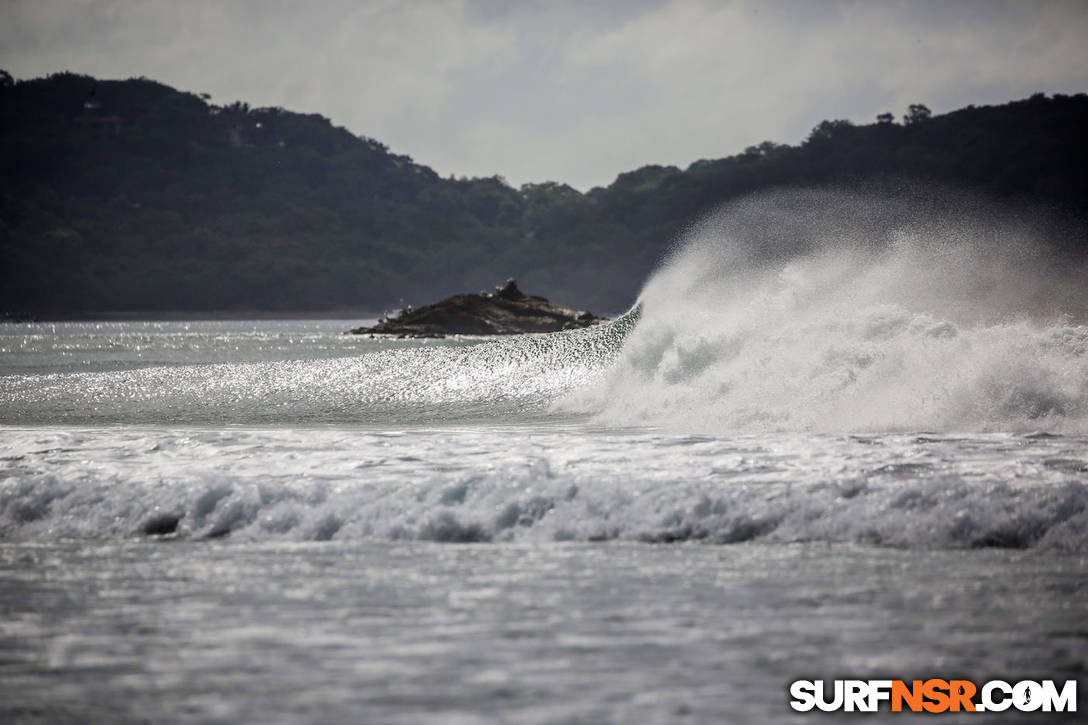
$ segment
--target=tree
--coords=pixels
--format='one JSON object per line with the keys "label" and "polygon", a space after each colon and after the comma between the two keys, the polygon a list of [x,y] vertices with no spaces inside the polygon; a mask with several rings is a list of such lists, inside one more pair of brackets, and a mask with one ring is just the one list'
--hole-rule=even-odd
{"label": "tree", "polygon": [[840,120],[825,120],[813,128],[807,140],[809,143],[813,142],[828,141],[835,137],[845,130],[853,127],[853,123],[848,120],[838,119]]}
{"label": "tree", "polygon": [[905,125],[913,125],[925,122],[930,118],[932,114],[929,108],[923,104],[912,104],[908,106],[908,112],[903,117]]}
{"label": "tree", "polygon": [[890,124],[894,123],[894,115],[890,112],[884,112],[876,116],[876,119],[879,124]]}
{"label": "tree", "polygon": [[14,80],[10,73],[4,70],[0,69],[0,88],[8,88],[14,86]]}
{"label": "tree", "polygon": [[750,159],[757,159],[770,156],[788,147],[769,141],[765,141],[757,145],[749,146],[743,151],[743,156]]}

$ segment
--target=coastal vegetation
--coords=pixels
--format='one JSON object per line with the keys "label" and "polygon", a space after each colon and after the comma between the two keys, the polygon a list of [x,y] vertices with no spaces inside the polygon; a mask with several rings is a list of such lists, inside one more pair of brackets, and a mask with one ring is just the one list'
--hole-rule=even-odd
{"label": "coastal vegetation", "polygon": [[[935,116],[922,104],[913,104],[899,117],[885,112],[869,124],[824,120],[798,146],[765,142],[728,157],[696,161],[686,168],[653,165],[620,174],[611,185],[582,192],[558,181],[511,186],[502,178],[448,178],[370,138],[356,135],[320,116],[235,103],[216,105],[204,94],[184,92],[145,78],[114,81],[69,73],[19,81],[0,71],[0,309],[44,315],[128,310],[165,311],[387,309],[482,289],[510,276],[564,304],[608,312],[624,310],[666,248],[692,221],[724,202],[773,186],[885,184],[889,180],[944,184],[1054,210],[1064,218],[1083,218],[1088,191],[1088,95],[1039,95],[997,106],[973,106]],[[1088,256],[1086,237],[1074,233],[1063,241],[1069,254]]]}

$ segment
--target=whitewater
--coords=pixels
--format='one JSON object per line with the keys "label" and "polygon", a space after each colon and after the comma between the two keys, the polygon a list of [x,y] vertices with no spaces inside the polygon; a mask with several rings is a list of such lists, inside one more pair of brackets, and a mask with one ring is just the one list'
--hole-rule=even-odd
{"label": "whitewater", "polygon": [[388,341],[342,334],[359,320],[26,323],[0,327],[0,652],[0,719],[12,722],[774,722],[791,720],[785,694],[791,679],[830,676],[1076,677],[1084,667],[1088,540],[1088,298],[1083,267],[1068,263],[1054,229],[1035,215],[952,193],[856,194],[803,190],[762,194],[722,209],[686,230],[625,314],[594,328],[545,335]]}

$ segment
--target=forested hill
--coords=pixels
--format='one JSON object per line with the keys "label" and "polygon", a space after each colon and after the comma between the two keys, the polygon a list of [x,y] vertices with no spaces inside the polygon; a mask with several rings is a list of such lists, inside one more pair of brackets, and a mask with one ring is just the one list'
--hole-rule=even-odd
{"label": "forested hill", "polygon": [[147,79],[108,81],[67,73],[18,82],[0,72],[0,310],[40,314],[120,310],[318,310],[339,307],[381,309],[484,288],[515,275],[526,289],[568,304],[615,312],[628,305],[665,247],[687,223],[724,201],[770,186],[845,183],[884,176],[931,179],[1004,197],[1044,202],[1083,216],[1088,195],[1088,96],[1037,96],[1000,106],[970,107],[938,117],[915,105],[898,121],[889,114],[869,126],[826,120],[799,147],[765,143],[728,158],[699,161],[684,169],[651,165],[619,176],[612,185],[583,194],[559,182],[510,187],[500,178],[448,179],[371,139],[354,135],[322,117],[236,103],[225,106]]}

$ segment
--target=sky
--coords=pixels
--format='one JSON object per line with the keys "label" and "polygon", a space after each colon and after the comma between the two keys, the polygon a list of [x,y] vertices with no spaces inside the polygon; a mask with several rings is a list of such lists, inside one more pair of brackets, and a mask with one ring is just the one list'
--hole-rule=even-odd
{"label": "sky", "polygon": [[265,0],[1,0],[0,5],[0,66],[20,80],[66,70],[107,78],[149,77],[187,91],[211,93],[213,103],[245,102],[323,115],[356,134],[374,138],[447,176],[503,176],[513,184],[555,180],[583,190],[612,182],[618,173],[653,163],[686,166],[697,159],[729,156],[762,141],[799,143],[820,120],[842,118],[865,124],[885,110],[901,116],[910,103],[926,103],[936,114],[965,106],[997,103],[1041,93],[1088,92],[1088,0],[1023,1],[983,0],[580,0],[307,1]]}

